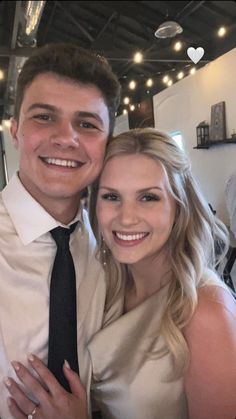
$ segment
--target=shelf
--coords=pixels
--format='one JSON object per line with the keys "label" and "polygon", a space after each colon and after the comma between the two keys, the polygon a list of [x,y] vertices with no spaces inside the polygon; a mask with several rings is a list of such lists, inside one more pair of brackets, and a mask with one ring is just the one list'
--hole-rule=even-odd
{"label": "shelf", "polygon": [[208,142],[203,145],[199,145],[195,147],[192,148],[196,149],[208,149],[213,146],[217,145],[230,144],[236,144],[236,138],[234,139],[229,139],[213,141]]}

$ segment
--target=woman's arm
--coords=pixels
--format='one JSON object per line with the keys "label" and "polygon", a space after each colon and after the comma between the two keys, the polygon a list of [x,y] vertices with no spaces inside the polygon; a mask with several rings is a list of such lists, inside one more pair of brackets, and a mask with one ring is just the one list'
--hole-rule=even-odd
{"label": "woman's arm", "polygon": [[[29,356],[29,363],[40,377],[42,384],[20,363],[14,361],[12,364],[18,377],[32,393],[39,402],[39,404],[36,409],[35,417],[38,419],[88,419],[86,393],[77,374],[70,369],[69,365],[65,362],[63,367],[63,371],[70,385],[72,393],[68,393],[58,382],[53,375],[43,363],[35,356]],[[30,400],[27,397],[13,379],[9,378],[4,382],[11,396],[8,401],[10,411],[14,418],[19,419],[23,419],[35,409],[36,405]]]}
{"label": "woman's arm", "polygon": [[198,307],[190,323],[184,332],[190,351],[190,365],[185,378],[185,387],[189,410],[190,419],[236,419],[236,303],[232,296],[225,290],[219,287],[205,287],[200,291]]}

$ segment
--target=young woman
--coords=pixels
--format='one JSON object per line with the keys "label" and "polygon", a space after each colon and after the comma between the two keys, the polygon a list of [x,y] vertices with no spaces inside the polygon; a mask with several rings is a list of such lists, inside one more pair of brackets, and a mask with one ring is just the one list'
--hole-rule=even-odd
{"label": "young woman", "polygon": [[[188,159],[182,150],[167,136],[153,129],[137,129],[120,135],[109,142],[102,174],[92,193],[91,208],[96,208],[96,220],[92,213],[99,249],[99,255],[105,270],[110,291],[107,297],[107,310],[118,304],[122,313],[118,319],[107,325],[92,338],[88,346],[93,372],[92,396],[100,408],[104,419],[235,419],[236,412],[236,302],[214,270],[216,263],[215,248],[227,251],[226,228],[215,218],[192,176]],[[49,392],[45,390],[20,363],[17,374],[24,384],[34,389],[33,393],[40,402],[33,419],[55,419],[59,403],[64,406],[69,401],[72,414],[60,418],[87,419],[85,395],[76,375],[65,364],[64,372],[71,385],[72,395],[65,397],[65,392],[38,359],[34,356],[31,365],[48,387]],[[35,405],[19,393],[19,389],[13,383],[8,389],[15,400],[13,417],[23,419],[18,412],[33,411]]]}

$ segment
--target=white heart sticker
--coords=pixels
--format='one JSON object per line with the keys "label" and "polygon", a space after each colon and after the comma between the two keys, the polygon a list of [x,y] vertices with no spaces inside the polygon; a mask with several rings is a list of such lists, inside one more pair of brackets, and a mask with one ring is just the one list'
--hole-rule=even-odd
{"label": "white heart sticker", "polygon": [[198,63],[203,56],[204,54],[204,49],[202,47],[198,47],[196,50],[194,47],[189,47],[187,50],[187,54],[192,61],[196,64]]}

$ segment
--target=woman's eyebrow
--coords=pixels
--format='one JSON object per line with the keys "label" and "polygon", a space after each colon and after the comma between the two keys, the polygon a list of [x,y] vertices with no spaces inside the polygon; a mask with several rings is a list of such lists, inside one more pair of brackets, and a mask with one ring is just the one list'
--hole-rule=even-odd
{"label": "woman's eyebrow", "polygon": [[115,189],[113,188],[108,187],[104,185],[103,186],[99,186],[99,189],[105,189],[111,191],[115,191]]}
{"label": "woman's eyebrow", "polygon": [[161,191],[164,189],[158,186],[151,186],[149,187],[148,187],[138,190],[138,192],[144,192],[148,191],[152,189],[156,189]]}

